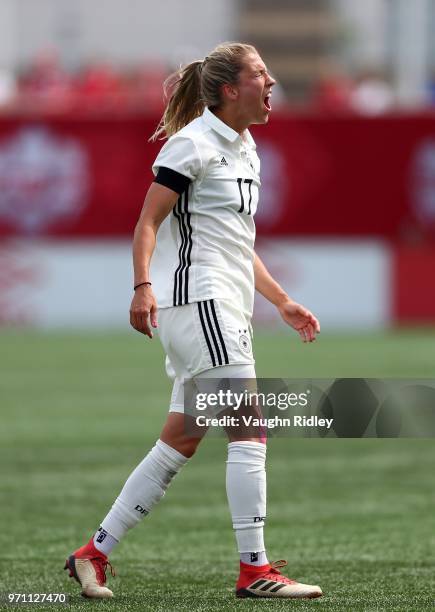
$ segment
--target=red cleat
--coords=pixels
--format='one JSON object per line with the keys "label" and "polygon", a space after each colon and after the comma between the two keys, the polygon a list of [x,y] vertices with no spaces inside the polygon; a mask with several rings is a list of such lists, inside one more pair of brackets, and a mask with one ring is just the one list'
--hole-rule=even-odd
{"label": "red cleat", "polygon": [[67,558],[64,569],[69,571],[69,575],[82,585],[82,596],[90,598],[109,598],[113,597],[113,592],[105,586],[106,582],[106,569],[109,565],[112,576],[116,575],[106,555],[96,549],[92,539],[84,546],[80,548]]}
{"label": "red cleat", "polygon": [[319,586],[308,585],[294,581],[281,574],[278,568],[288,565],[286,561],[282,560],[262,566],[254,566],[240,562],[240,575],[236,587],[236,597],[243,597],[291,598],[316,598],[322,596],[322,591]]}

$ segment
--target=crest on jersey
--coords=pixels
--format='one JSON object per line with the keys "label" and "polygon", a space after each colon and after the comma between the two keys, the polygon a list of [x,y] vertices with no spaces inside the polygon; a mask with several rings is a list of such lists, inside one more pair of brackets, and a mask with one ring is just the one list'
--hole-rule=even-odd
{"label": "crest on jersey", "polygon": [[228,166],[228,163],[224,156],[223,155],[220,161],[220,166]]}

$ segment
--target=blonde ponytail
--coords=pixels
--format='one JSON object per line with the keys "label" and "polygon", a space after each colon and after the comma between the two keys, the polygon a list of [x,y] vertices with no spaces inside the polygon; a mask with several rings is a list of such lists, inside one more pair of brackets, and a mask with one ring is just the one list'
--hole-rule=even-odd
{"label": "blonde ponytail", "polygon": [[162,138],[171,136],[194,119],[202,114],[205,105],[201,97],[201,75],[202,61],[198,60],[191,63],[180,70],[170,75],[164,82],[164,94],[168,102],[160,122],[156,130],[149,140],[153,141]]}
{"label": "blonde ponytail", "polygon": [[221,87],[225,84],[233,84],[237,83],[240,71],[243,67],[243,57],[250,53],[259,53],[253,46],[241,43],[224,43],[219,45],[203,60],[197,60],[170,75],[164,83],[165,98],[168,99],[167,105],[157,128],[151,137],[150,141],[172,136],[190,122],[201,115],[206,105],[212,109],[221,106]]}

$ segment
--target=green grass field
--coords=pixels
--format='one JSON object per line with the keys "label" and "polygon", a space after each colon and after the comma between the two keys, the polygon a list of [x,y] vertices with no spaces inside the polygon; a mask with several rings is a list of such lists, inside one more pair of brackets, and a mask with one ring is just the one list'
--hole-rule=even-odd
{"label": "green grass field", "polygon": [[[435,440],[271,439],[268,452],[268,516],[266,539],[270,559],[288,559],[290,576],[321,585],[326,595],[321,600],[305,601],[235,600],[232,594],[239,564],[225,494],[226,441],[222,438],[205,439],[196,456],[172,484],[161,504],[115,550],[112,560],[118,575],[109,582],[117,597],[111,602],[91,602],[80,597],[78,586],[62,570],[65,556],[90,537],[119,491],[127,475],[154,443],[166,414],[170,385],[163,372],[163,354],[157,339],[152,342],[133,333],[43,333],[10,331],[1,333],[2,364],[0,376],[1,423],[0,466],[1,471],[0,592],[63,592],[71,595],[71,608],[146,611],[320,610],[325,611],[418,611],[435,609],[434,503]],[[322,335],[315,345],[304,345],[284,329],[280,335],[258,335],[256,342],[257,373],[264,377],[435,377],[435,353],[434,330],[343,336]],[[41,610],[66,609],[55,605],[34,607]]]}

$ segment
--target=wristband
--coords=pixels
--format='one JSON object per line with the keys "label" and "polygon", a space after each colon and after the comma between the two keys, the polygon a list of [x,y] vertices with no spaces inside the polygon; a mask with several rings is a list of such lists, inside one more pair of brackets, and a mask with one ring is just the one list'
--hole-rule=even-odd
{"label": "wristband", "polygon": [[150,286],[152,286],[152,283],[148,281],[144,282],[138,284],[134,286],[134,291],[141,286],[145,285]]}

